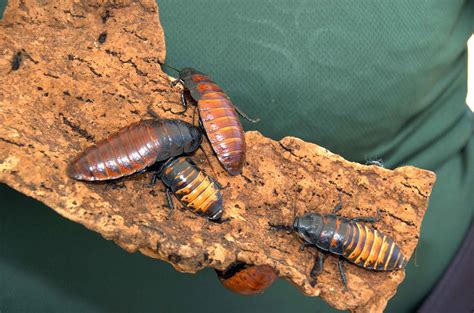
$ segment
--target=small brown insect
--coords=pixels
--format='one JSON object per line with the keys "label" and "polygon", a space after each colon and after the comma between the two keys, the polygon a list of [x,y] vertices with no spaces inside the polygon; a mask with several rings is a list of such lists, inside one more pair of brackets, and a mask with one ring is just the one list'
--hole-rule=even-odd
{"label": "small brown insect", "polygon": [[133,174],[144,170],[155,163],[169,158],[196,150],[201,143],[202,135],[199,128],[180,120],[170,119],[146,119],[130,125],[122,129],[103,140],[88,148],[75,158],[68,166],[67,173],[71,178],[88,181],[98,181],[114,179]]}
{"label": "small brown insect", "polygon": [[267,265],[250,265],[240,262],[236,262],[224,271],[216,271],[220,281],[226,288],[234,292],[244,295],[252,295],[262,293],[273,284],[277,276],[273,268]]}

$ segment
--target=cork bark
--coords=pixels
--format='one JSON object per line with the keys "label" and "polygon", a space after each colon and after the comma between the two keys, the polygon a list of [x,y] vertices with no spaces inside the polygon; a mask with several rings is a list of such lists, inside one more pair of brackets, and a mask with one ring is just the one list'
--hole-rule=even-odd
{"label": "cork bark", "polygon": [[[10,0],[0,27],[0,69],[2,73],[0,87],[0,181],[44,203],[63,216],[101,234],[105,239],[113,241],[129,252],[139,251],[147,256],[168,261],[179,271],[193,273],[207,266],[222,270],[237,260],[251,264],[267,264],[273,267],[280,278],[288,280],[308,296],[320,296],[332,306],[357,312],[381,312],[404,278],[404,272],[374,272],[352,265],[346,264],[348,288],[343,290],[337,268],[337,258],[330,256],[325,259],[325,268],[315,287],[311,287],[308,275],[316,253],[314,248],[299,252],[299,241],[295,235],[270,230],[268,223],[290,224],[295,216],[308,212],[329,213],[341,198],[343,205],[340,214],[347,217],[374,216],[379,208],[382,219],[373,226],[393,237],[407,257],[411,256],[417,243],[421,224],[435,178],[432,172],[408,166],[392,170],[349,162],[321,147],[289,136],[278,142],[267,138],[256,132],[247,132],[247,162],[241,176],[230,177],[221,168],[206,142],[202,145],[210,158],[218,180],[222,185],[225,204],[224,224],[215,223],[178,208],[169,219],[163,184],[147,187],[152,173],[139,174],[111,183],[84,183],[71,180],[64,174],[68,162],[86,147],[131,123],[148,117],[145,109],[150,106],[163,117],[192,120],[192,108],[183,116],[174,113],[181,110],[179,99],[180,86],[172,87],[169,78],[157,64],[165,58],[164,34],[159,22],[158,9],[154,1],[50,1]],[[210,174],[214,175],[200,150],[193,157],[197,164]]]}

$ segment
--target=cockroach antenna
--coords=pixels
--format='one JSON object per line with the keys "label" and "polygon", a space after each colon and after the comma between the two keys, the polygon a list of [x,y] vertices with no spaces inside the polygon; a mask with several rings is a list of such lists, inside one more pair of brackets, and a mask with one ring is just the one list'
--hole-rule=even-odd
{"label": "cockroach antenna", "polygon": [[160,63],[160,64],[173,70],[179,73],[181,72],[181,71],[165,63]]}
{"label": "cockroach antenna", "polygon": [[268,224],[272,230],[279,231],[284,231],[291,232],[293,231],[293,227],[289,225],[285,225],[273,224],[270,222],[268,222]]}

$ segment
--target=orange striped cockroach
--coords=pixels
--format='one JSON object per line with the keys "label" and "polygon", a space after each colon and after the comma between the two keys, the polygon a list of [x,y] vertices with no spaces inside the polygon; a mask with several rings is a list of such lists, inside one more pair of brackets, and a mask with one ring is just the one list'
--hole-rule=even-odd
{"label": "orange striped cockroach", "polygon": [[[340,256],[338,266],[344,286],[346,286],[347,282],[343,267],[344,259],[363,268],[378,271],[392,271],[405,268],[407,260],[398,246],[391,237],[385,235],[371,226],[368,226],[364,223],[373,223],[378,221],[380,217],[362,217],[351,219],[339,216],[336,213],[343,207],[339,203],[333,210],[331,214],[308,213],[302,216],[295,218],[292,226],[286,225],[276,225],[270,224],[271,229],[291,231],[296,232],[303,240],[301,251],[306,246],[313,246],[321,250]],[[310,273],[313,286],[316,284],[316,279],[323,269],[323,253],[319,251],[314,265]]]}
{"label": "orange striped cockroach", "polygon": [[211,220],[216,221],[220,220],[223,212],[223,202],[220,184],[213,178],[197,167],[195,163],[190,159],[185,157],[172,158],[163,163],[153,179],[152,184],[155,183],[156,178],[161,178],[167,189],[166,193],[169,206],[172,211],[174,207],[171,197],[170,190],[186,208],[198,215],[206,217]]}

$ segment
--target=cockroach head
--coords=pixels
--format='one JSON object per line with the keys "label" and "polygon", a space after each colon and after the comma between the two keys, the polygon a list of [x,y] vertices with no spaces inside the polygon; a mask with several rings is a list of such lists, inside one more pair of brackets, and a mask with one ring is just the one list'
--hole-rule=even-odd
{"label": "cockroach head", "polygon": [[268,223],[269,225],[271,230],[280,231],[287,231],[289,233],[293,231],[293,230],[292,226],[288,225],[274,224],[270,222]]}
{"label": "cockroach head", "polygon": [[179,74],[179,78],[180,80],[184,80],[188,79],[192,76],[196,74],[202,74],[193,68],[187,67],[182,69]]}
{"label": "cockroach head", "polygon": [[323,218],[320,214],[314,213],[308,213],[300,217],[296,217],[293,224],[293,228],[303,240],[309,243],[314,243],[319,237],[324,225]]}

